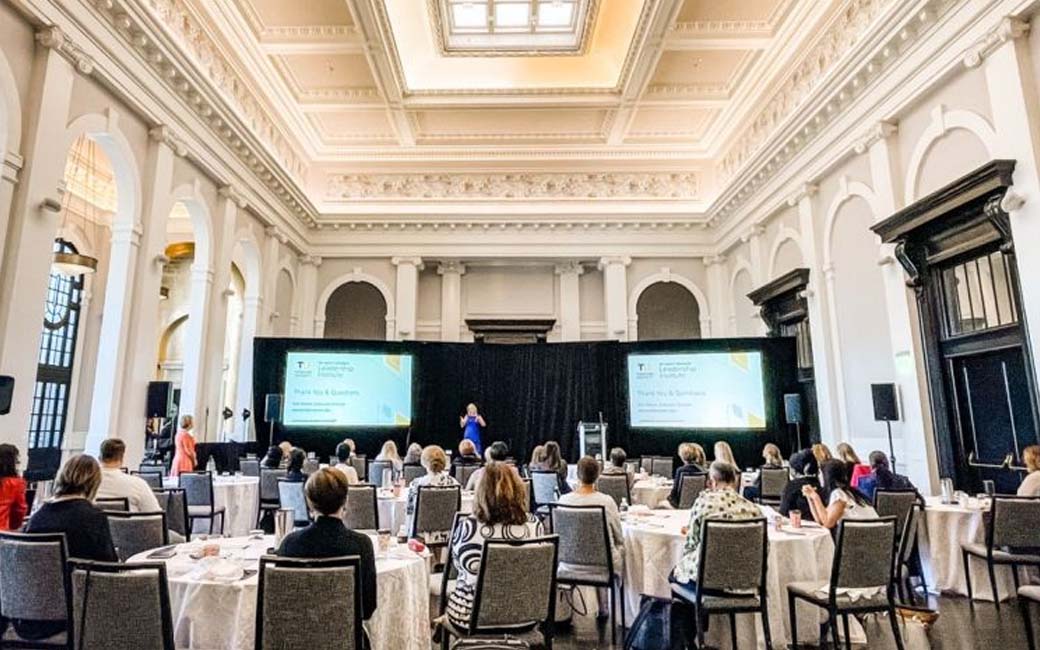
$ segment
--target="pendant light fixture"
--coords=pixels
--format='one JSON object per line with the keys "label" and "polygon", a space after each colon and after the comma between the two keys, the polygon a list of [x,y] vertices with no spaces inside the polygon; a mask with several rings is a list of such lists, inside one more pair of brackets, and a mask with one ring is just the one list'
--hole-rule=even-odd
{"label": "pendant light fixture", "polygon": [[[71,168],[66,175],[66,186],[62,198],[62,218],[61,231],[64,235],[69,221],[69,215],[73,192],[71,186],[75,183],[81,184],[85,189],[83,199],[84,207],[83,221],[89,221],[85,212],[90,211],[95,218],[99,209],[98,204],[97,190],[94,179],[98,171],[96,157],[96,145],[85,136],[80,136],[72,148]],[[53,254],[52,269],[59,274],[71,277],[97,272],[98,260],[93,257],[73,252],[59,252],[67,246],[59,246],[59,251]],[[68,241],[59,235],[59,242],[63,244]]]}

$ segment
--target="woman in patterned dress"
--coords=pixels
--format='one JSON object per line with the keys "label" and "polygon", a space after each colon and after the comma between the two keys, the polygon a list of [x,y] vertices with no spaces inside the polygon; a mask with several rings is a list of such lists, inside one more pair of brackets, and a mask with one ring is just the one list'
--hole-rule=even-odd
{"label": "woman in patterned dress", "polygon": [[524,485],[514,470],[504,463],[489,463],[485,468],[485,473],[475,492],[472,514],[460,519],[453,533],[451,543],[451,560],[456,566],[458,573],[455,589],[449,596],[447,604],[447,616],[453,624],[459,627],[468,627],[479,572],[484,541],[488,539],[528,539],[540,536],[542,532],[541,523],[524,507],[527,495]]}

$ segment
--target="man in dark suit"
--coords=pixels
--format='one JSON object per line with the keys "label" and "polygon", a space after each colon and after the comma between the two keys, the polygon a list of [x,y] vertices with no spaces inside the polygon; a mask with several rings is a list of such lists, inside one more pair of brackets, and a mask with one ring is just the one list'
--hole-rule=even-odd
{"label": "man in dark suit", "polygon": [[311,510],[319,515],[311,524],[286,536],[277,551],[277,555],[295,558],[327,558],[356,555],[360,557],[360,573],[362,589],[362,618],[368,621],[376,608],[376,571],[374,550],[371,540],[368,536],[346,528],[342,518],[348,487],[347,479],[341,472],[326,468],[311,475],[305,486],[306,499]]}

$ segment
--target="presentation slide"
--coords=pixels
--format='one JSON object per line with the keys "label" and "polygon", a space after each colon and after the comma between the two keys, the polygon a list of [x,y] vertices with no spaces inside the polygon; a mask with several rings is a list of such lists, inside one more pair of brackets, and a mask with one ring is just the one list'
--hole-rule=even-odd
{"label": "presentation slide", "polygon": [[408,426],[411,421],[412,387],[412,357],[408,355],[396,355],[371,353],[311,352],[287,352],[282,424],[286,426],[320,427]]}
{"label": "presentation slide", "polygon": [[715,352],[675,354],[630,354],[627,359],[630,420],[630,427],[656,428],[713,429],[766,429],[766,424],[761,352]]}

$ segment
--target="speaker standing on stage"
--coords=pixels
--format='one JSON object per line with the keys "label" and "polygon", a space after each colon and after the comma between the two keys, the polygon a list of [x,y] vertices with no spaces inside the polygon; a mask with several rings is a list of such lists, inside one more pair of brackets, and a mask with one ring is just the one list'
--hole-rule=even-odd
{"label": "speaker standing on stage", "polygon": [[475,404],[470,403],[466,409],[466,414],[460,417],[460,427],[464,429],[464,439],[469,440],[475,445],[477,455],[482,455],[483,451],[481,441],[481,429],[487,426],[483,417],[479,413]]}

